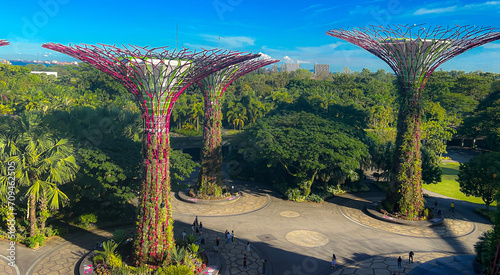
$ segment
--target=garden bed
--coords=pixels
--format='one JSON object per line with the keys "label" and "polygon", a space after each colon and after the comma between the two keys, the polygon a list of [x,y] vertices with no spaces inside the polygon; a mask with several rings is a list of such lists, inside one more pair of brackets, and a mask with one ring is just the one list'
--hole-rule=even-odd
{"label": "garden bed", "polygon": [[383,213],[378,210],[377,207],[379,204],[379,202],[375,202],[364,207],[365,212],[370,216],[379,220],[392,223],[410,226],[421,227],[429,227],[443,224],[444,217],[440,216],[441,217],[434,218],[427,220],[414,221],[408,220],[399,219]]}

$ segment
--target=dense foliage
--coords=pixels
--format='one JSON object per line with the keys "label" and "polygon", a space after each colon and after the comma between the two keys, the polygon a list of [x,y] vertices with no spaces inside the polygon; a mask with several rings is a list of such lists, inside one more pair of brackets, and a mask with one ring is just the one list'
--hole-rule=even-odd
{"label": "dense foliage", "polygon": [[300,188],[300,195],[306,197],[310,196],[313,184],[317,182],[326,188],[331,185],[336,186],[347,179],[352,180],[357,180],[359,176],[356,170],[362,167],[362,162],[368,158],[368,148],[363,142],[363,132],[343,123],[338,123],[304,111],[300,112],[286,112],[282,114],[277,114],[261,120],[247,129],[248,146],[242,150],[250,152],[246,157],[258,159],[265,159],[269,168],[273,170],[284,170],[288,174],[286,177],[274,178],[287,189],[286,193],[293,192],[289,189]]}

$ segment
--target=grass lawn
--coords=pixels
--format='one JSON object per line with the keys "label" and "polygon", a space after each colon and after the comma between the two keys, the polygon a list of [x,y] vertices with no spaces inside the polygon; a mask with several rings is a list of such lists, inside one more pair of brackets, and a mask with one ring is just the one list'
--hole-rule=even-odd
{"label": "grass lawn", "polygon": [[[462,200],[474,203],[484,204],[481,198],[471,197],[473,196],[467,196],[460,191],[459,184],[456,180],[458,174],[459,168],[459,163],[442,163],[441,166],[443,171],[442,180],[439,184],[423,184],[423,188],[430,191],[443,195],[454,198],[458,200]],[[491,206],[496,206],[496,203],[492,203]]]}

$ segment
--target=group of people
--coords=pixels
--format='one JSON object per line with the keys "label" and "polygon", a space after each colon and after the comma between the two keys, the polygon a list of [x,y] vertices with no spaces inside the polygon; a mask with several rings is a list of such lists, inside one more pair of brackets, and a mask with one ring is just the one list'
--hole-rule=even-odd
{"label": "group of people", "polygon": [[[409,264],[413,263],[414,257],[414,252],[412,251],[410,251],[408,255],[409,256],[408,260],[408,264]],[[399,256],[397,261],[398,263],[398,270],[401,269],[402,269],[402,258],[403,257]],[[396,274],[395,271],[394,274]]]}

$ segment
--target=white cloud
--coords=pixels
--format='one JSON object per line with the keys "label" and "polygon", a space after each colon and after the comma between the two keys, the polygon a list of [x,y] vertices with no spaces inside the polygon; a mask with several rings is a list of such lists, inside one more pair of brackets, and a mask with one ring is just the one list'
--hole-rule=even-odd
{"label": "white cloud", "polygon": [[413,15],[417,15],[434,14],[438,14],[442,13],[453,12],[456,10],[457,6],[450,6],[452,7],[439,8],[433,9],[429,9],[423,8],[419,9],[413,13]]}
{"label": "white cloud", "polygon": [[417,10],[412,14],[415,15],[438,14],[445,13],[456,12],[460,12],[460,11],[464,12],[474,10],[482,10],[496,6],[500,6],[500,1],[488,1],[486,2],[474,4],[469,4],[461,6],[455,6],[431,8],[432,9],[422,8],[421,8]]}
{"label": "white cloud", "polygon": [[271,56],[263,53],[261,52],[258,53],[262,56],[259,58],[266,59],[271,59]]}
{"label": "white cloud", "polygon": [[284,56],[283,59],[285,62],[290,63],[294,63],[294,62],[290,57],[286,56]]}
{"label": "white cloud", "polygon": [[463,7],[469,9],[472,8],[480,8],[493,6],[498,5],[500,5],[500,1],[488,1],[488,2],[476,4],[472,4],[466,5]]}
{"label": "white cloud", "polygon": [[202,37],[204,37],[207,41],[212,42],[219,44],[219,47],[224,48],[241,48],[248,45],[254,45],[255,41],[255,39],[249,37],[239,36],[220,36],[207,34],[203,34]]}
{"label": "white cloud", "polygon": [[301,10],[301,11],[305,11],[311,9],[317,8],[323,5],[321,4],[315,4],[308,6],[308,7]]}

